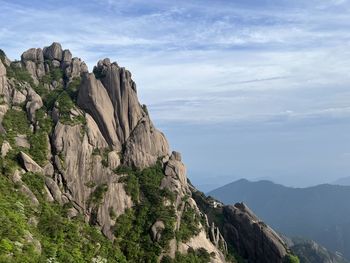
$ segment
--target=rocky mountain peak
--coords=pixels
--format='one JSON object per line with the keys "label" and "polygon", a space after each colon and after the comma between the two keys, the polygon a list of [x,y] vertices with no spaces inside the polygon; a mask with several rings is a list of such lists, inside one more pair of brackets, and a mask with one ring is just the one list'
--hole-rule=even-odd
{"label": "rocky mountain peak", "polygon": [[62,47],[60,43],[54,42],[49,47],[45,47],[43,50],[43,54],[45,59],[50,60],[56,60],[60,62],[63,60],[63,52]]}
{"label": "rocky mountain peak", "polygon": [[[23,53],[20,61],[9,62],[4,54],[0,56],[0,105],[2,170],[19,188],[22,194],[31,200],[37,209],[42,209],[54,203],[66,208],[66,216],[71,220],[82,217],[85,222],[96,227],[122,251],[122,258],[131,262],[169,262],[184,255],[200,258],[206,262],[234,262],[230,250],[244,245],[245,252],[252,254],[255,247],[263,247],[273,258],[273,262],[282,262],[282,257],[288,253],[284,245],[270,240],[277,240],[277,236],[271,234],[272,229],[256,231],[255,217],[246,207],[224,208],[215,206],[216,220],[211,215],[212,204],[198,197],[197,191],[188,181],[185,167],[179,152],[170,152],[168,143],[163,133],[155,128],[145,106],[138,102],[136,85],[129,71],[107,58],[99,61],[91,74],[82,59],[73,57],[69,50],[63,50],[59,43],[54,43],[46,48],[32,48]],[[24,178],[34,176],[41,179],[42,185],[40,191]],[[241,229],[260,235],[261,239],[248,240],[240,233]],[[239,245],[230,237],[230,233],[239,237]],[[236,219],[235,214],[242,214],[243,221]],[[248,262],[268,262],[263,255],[259,254],[264,260]],[[225,217],[225,225],[217,219]]]}
{"label": "rocky mountain peak", "polygon": [[21,66],[25,67],[26,69],[31,75],[35,84],[37,85],[39,84],[39,80],[56,68],[62,70],[64,74],[64,79],[68,82],[74,78],[79,77],[82,73],[89,72],[86,64],[78,58],[72,58],[72,53],[68,50],[63,50],[61,44],[54,42],[53,44],[47,47],[42,48],[32,48],[24,52],[21,57]]}

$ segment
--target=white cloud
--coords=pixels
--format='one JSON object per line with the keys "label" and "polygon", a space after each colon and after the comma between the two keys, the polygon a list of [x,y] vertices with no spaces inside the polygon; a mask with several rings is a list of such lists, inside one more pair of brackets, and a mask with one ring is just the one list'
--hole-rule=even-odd
{"label": "white cloud", "polygon": [[[298,2],[294,6],[283,11],[271,8],[252,8],[230,4],[214,4],[198,5],[194,2],[177,4],[163,1],[152,2],[138,1],[89,1],[86,6],[67,4],[61,8],[56,5],[34,6],[16,4],[12,2],[0,0],[3,11],[0,15],[1,23],[0,31],[1,47],[13,58],[19,58],[21,52],[30,47],[38,47],[58,40],[75,55],[84,58],[91,69],[98,59],[108,56],[130,69],[138,83],[141,100],[146,104],[157,105],[163,104],[161,111],[152,112],[156,118],[173,120],[206,121],[232,119],[258,119],[262,116],[277,116],[289,111],[306,115],[314,110],[346,108],[349,95],[345,90],[336,88],[350,85],[350,34],[348,29],[350,25],[347,1],[330,1],[333,5],[342,5],[341,10],[334,10],[317,1],[313,3],[317,8]],[[238,92],[244,94],[234,97],[219,96],[223,94]],[[193,97],[192,102],[184,105],[174,103],[186,101]],[[172,102],[171,107],[164,105],[165,98]]]}

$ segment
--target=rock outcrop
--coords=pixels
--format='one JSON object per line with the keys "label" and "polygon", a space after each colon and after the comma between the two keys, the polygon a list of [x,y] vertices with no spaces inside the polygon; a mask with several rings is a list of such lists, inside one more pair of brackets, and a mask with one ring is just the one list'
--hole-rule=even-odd
{"label": "rock outcrop", "polygon": [[333,253],[328,250],[324,247],[312,240],[308,240],[301,238],[295,238],[291,239],[283,237],[288,244],[291,249],[299,258],[300,262],[321,263],[350,263],[340,252]]}
{"label": "rock outcrop", "polygon": [[163,134],[156,129],[150,120],[148,114],[140,104],[137,99],[136,84],[132,81],[130,72],[118,66],[117,63],[112,63],[107,59],[103,59],[94,69],[94,74],[84,74],[81,88],[78,97],[78,105],[93,117],[100,131],[108,145],[115,150],[120,151],[124,148],[124,164],[130,166],[141,168],[149,167],[155,163],[159,157],[167,155],[169,151],[168,143]]}
{"label": "rock outcrop", "polygon": [[223,207],[223,212],[224,222],[222,227],[223,235],[228,243],[235,247],[237,251],[243,258],[247,258],[249,262],[262,263],[276,263],[283,262],[283,260],[288,253],[287,246],[281,238],[268,226],[263,222],[243,203],[238,203],[233,206],[227,206]]}
{"label": "rock outcrop", "polygon": [[27,70],[32,76],[35,83],[37,84],[39,83],[38,79],[39,79],[45,75],[45,73],[44,58],[42,49],[38,48],[39,49],[31,48],[22,54],[21,59],[22,62],[24,66]]}
{"label": "rock outcrop", "polygon": [[[136,85],[129,71],[108,59],[101,60],[94,68],[93,73],[89,73],[86,64],[78,58],[74,58],[69,50],[63,50],[59,43],[54,43],[50,46],[40,49],[31,48],[22,54],[21,61],[11,62],[3,55],[0,60],[0,122],[9,109],[24,115],[20,128],[28,124],[24,135],[17,129],[0,125],[0,131],[6,139],[1,146],[2,157],[7,158],[8,153],[17,153],[23,173],[36,173],[43,178],[43,194],[48,202],[56,202],[67,207],[67,217],[72,218],[82,215],[85,221],[99,228],[105,236],[112,240],[116,238],[115,231],[118,218],[143,203],[142,193],[135,199],[130,191],[135,187],[142,192],[138,179],[139,172],[146,168],[158,169],[160,176],[157,187],[161,194],[157,198],[166,211],[171,210],[171,226],[164,219],[154,218],[146,230],[149,240],[159,246],[158,261],[165,257],[175,258],[177,251],[183,254],[202,249],[208,253],[211,263],[225,263],[229,248],[234,247],[248,262],[265,263],[280,263],[287,252],[284,244],[273,230],[264,224],[243,204],[227,207],[209,202],[203,197],[199,197],[195,188],[188,182],[185,166],[182,161],[180,153],[174,151],[170,154],[169,145],[163,133],[156,129],[150,118],[146,107],[138,102]],[[23,182],[17,169],[13,180],[21,185],[21,190],[37,207],[40,202]],[[194,224],[181,240],[177,235],[187,223]],[[169,235],[169,228],[172,235],[164,248],[159,247],[163,237]],[[215,222],[212,212],[213,208],[223,218],[223,222]],[[127,180],[134,176],[131,186]],[[12,76],[7,77],[7,70],[12,72]],[[183,221],[187,214],[187,222]]]}
{"label": "rock outcrop", "polygon": [[27,172],[39,173],[43,173],[43,169],[30,157],[25,153],[24,152],[20,152],[20,158],[23,165],[23,166]]}
{"label": "rock outcrop", "polygon": [[[63,70],[65,74],[66,79],[61,82],[67,81],[65,82],[70,82],[73,78],[78,77],[83,73],[88,71],[87,65],[78,58],[72,58],[72,53],[68,50],[62,50],[60,43],[53,43],[52,45],[43,49],[39,48],[38,49],[32,48],[23,53],[21,57],[21,62],[24,68],[25,67],[32,77],[35,84],[39,84],[39,80],[46,75],[50,75],[53,69],[57,68]],[[52,90],[58,86],[64,84],[58,82],[58,79],[54,79],[51,83],[45,83],[46,86]]]}
{"label": "rock outcrop", "polygon": [[1,150],[1,156],[3,159],[12,148],[9,142],[5,141],[2,143]]}
{"label": "rock outcrop", "polygon": [[[173,151],[171,155],[167,156],[163,159],[164,167],[164,177],[161,183],[161,189],[167,189],[175,194],[174,209],[175,207],[176,219],[175,229],[177,232],[181,228],[181,224],[186,224],[186,222],[182,222],[182,216],[186,207],[194,210],[200,217],[204,217],[197,205],[195,201],[191,196],[191,191],[190,186],[187,182],[186,168],[182,162],[181,155],[179,152]],[[199,232],[187,241],[185,242],[177,242],[175,239],[171,241],[169,250],[167,254],[171,257],[174,258],[176,250],[186,254],[189,249],[195,249],[204,248],[207,252],[211,254],[211,263],[217,263],[226,262],[225,257],[227,250],[225,246],[217,246],[208,236],[206,230],[206,226],[199,223]]]}

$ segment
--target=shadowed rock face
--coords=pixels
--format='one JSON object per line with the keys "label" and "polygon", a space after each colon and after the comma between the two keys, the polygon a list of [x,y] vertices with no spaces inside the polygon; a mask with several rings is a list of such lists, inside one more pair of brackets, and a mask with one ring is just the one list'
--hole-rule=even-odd
{"label": "shadowed rock face", "polygon": [[113,115],[114,109],[113,105],[109,98],[107,91],[100,81],[95,78],[94,74],[84,74],[82,85],[79,92],[78,101],[78,105],[92,116],[98,126],[97,126],[108,144],[112,146],[118,150],[121,150],[121,144],[116,133],[116,121]]}
{"label": "shadowed rock face", "polygon": [[131,78],[131,73],[124,68],[118,66],[117,63],[110,63],[109,59],[104,59],[103,61],[99,61],[97,66],[94,69],[94,71],[100,79],[103,85],[106,89],[109,96],[110,100],[114,106],[114,111],[112,115],[116,121],[115,129],[120,142],[124,143],[130,134],[137,125],[142,117],[146,115],[143,109],[141,108],[137,98],[136,85]]}
{"label": "shadowed rock face", "polygon": [[223,228],[223,234],[227,242],[235,247],[241,256],[248,259],[249,262],[262,263],[277,263],[282,262],[284,257],[288,254],[287,246],[281,238],[268,226],[264,223],[243,203],[238,203],[233,206],[223,206],[223,213],[224,219]]}

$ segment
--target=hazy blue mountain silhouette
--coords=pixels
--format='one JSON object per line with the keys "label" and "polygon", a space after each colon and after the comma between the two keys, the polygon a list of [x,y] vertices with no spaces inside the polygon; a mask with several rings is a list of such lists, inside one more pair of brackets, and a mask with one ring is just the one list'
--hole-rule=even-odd
{"label": "hazy blue mountain silhouette", "polygon": [[350,186],[350,176],[348,177],[346,177],[340,178],[331,183],[332,184],[337,185]]}

